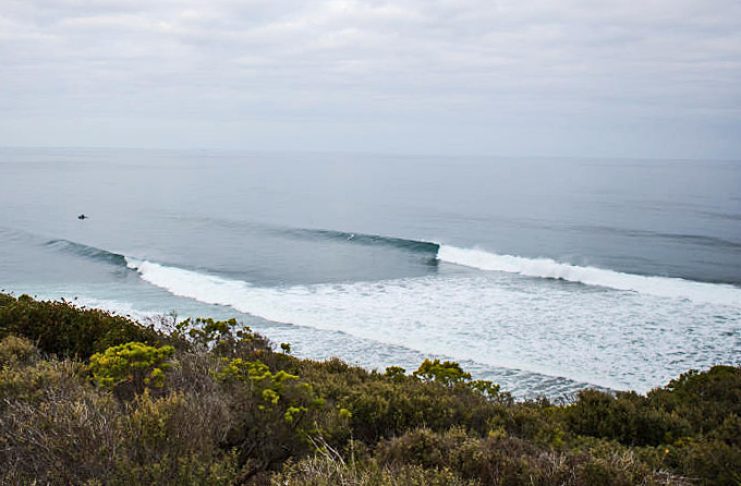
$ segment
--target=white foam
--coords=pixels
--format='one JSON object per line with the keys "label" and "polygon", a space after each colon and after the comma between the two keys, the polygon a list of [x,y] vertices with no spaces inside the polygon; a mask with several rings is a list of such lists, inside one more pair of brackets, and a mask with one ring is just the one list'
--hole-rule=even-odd
{"label": "white foam", "polygon": [[336,331],[386,344],[399,345],[426,355],[435,354],[497,367],[517,369],[620,389],[648,390],[691,368],[703,368],[715,363],[739,363],[738,340],[741,333],[741,309],[626,292],[585,292],[575,288],[547,285],[509,273],[485,272],[472,276],[445,277],[437,275],[422,278],[274,288],[257,287],[248,283],[150,262],[130,261],[129,266],[136,269],[144,280],[179,296],[192,298],[204,303],[229,306],[238,311],[278,322]]}
{"label": "white foam", "polygon": [[717,284],[698,282],[675,278],[636,275],[598,268],[572,265],[545,258],[534,259],[508,255],[501,255],[478,249],[466,249],[441,244],[438,253],[438,259],[445,262],[488,271],[496,271],[519,274],[523,276],[556,279],[625,291],[632,291],[656,296],[674,298],[685,298],[693,301],[725,305],[741,305],[741,289],[730,285]]}
{"label": "white foam", "polygon": [[231,280],[170,266],[166,266],[147,261],[140,261],[126,256],[127,267],[137,271],[144,280],[154,285],[167,290],[174,295],[192,298],[210,304],[235,306],[235,302],[243,301],[245,293],[250,287],[246,282]]}
{"label": "white foam", "polygon": [[163,313],[152,311],[145,311],[137,308],[132,304],[128,302],[124,302],[108,299],[101,299],[90,297],[79,297],[72,303],[85,308],[90,308],[104,310],[117,315],[127,317],[142,323],[156,323],[158,319]]}

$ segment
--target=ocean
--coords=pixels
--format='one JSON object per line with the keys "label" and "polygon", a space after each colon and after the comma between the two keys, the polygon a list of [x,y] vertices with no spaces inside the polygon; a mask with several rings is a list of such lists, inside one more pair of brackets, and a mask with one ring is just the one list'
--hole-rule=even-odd
{"label": "ocean", "polygon": [[160,315],[234,317],[276,342],[290,342],[296,355],[319,359],[336,356],[354,364],[380,370],[394,364],[413,371],[426,356],[455,360],[478,377],[493,380],[517,396],[563,398],[586,386],[645,392],[690,369],[703,369],[715,364],[741,365],[741,161],[575,159],[413,156],[110,149],[5,149],[0,149],[0,284],[4,292],[75,301],[78,305],[103,308],[152,323]]}

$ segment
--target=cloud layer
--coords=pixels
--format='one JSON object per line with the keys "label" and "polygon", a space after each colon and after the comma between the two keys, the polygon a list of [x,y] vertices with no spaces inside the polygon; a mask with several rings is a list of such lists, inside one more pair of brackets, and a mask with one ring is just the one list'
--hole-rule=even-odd
{"label": "cloud layer", "polygon": [[0,145],[39,145],[196,146],[255,149],[395,151],[425,153],[473,153],[741,158],[741,3],[735,0],[561,1],[531,0],[288,1],[252,0],[3,0],[0,10]]}

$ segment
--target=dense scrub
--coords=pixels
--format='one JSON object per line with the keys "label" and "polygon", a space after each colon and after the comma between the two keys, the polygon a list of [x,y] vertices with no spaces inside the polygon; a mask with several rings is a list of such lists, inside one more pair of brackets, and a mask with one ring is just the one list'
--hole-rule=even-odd
{"label": "dense scrub", "polygon": [[396,367],[380,372],[362,370],[335,359],[321,362],[294,358],[286,345],[277,353],[265,339],[234,321],[190,320],[174,324],[165,333],[101,311],[80,309],[68,303],[43,302],[0,294],[0,484],[102,484],[447,485],[739,484],[741,480],[741,368],[718,366],[704,372],[689,372],[647,395],[584,390],[568,405],[553,405],[546,400],[519,402],[490,382],[475,380],[456,363],[426,360],[413,374]]}
{"label": "dense scrub", "polygon": [[137,324],[126,318],[112,315],[103,311],[91,309],[82,312],[65,302],[41,302],[24,295],[16,299],[0,293],[0,338],[10,334],[26,337],[32,340],[42,352],[67,357],[75,357],[85,360],[95,353],[105,351],[109,346],[135,341],[153,344],[166,338],[154,330]]}

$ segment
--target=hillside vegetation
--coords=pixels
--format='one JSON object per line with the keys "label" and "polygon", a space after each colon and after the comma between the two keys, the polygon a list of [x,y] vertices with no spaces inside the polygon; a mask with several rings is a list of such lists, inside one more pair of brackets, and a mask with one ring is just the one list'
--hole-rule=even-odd
{"label": "hillside vegetation", "polygon": [[690,371],[646,395],[585,390],[564,406],[544,400],[519,402],[491,382],[475,380],[456,363],[427,360],[410,373],[396,366],[380,372],[353,367],[339,360],[315,361],[292,357],[288,343],[274,349],[268,341],[235,321],[162,319],[156,329],[102,311],[78,308],[66,302],[39,302],[27,296],[0,295],[0,484],[161,485],[219,484],[324,485],[524,485],[741,484],[741,367],[717,366],[703,372]]}

